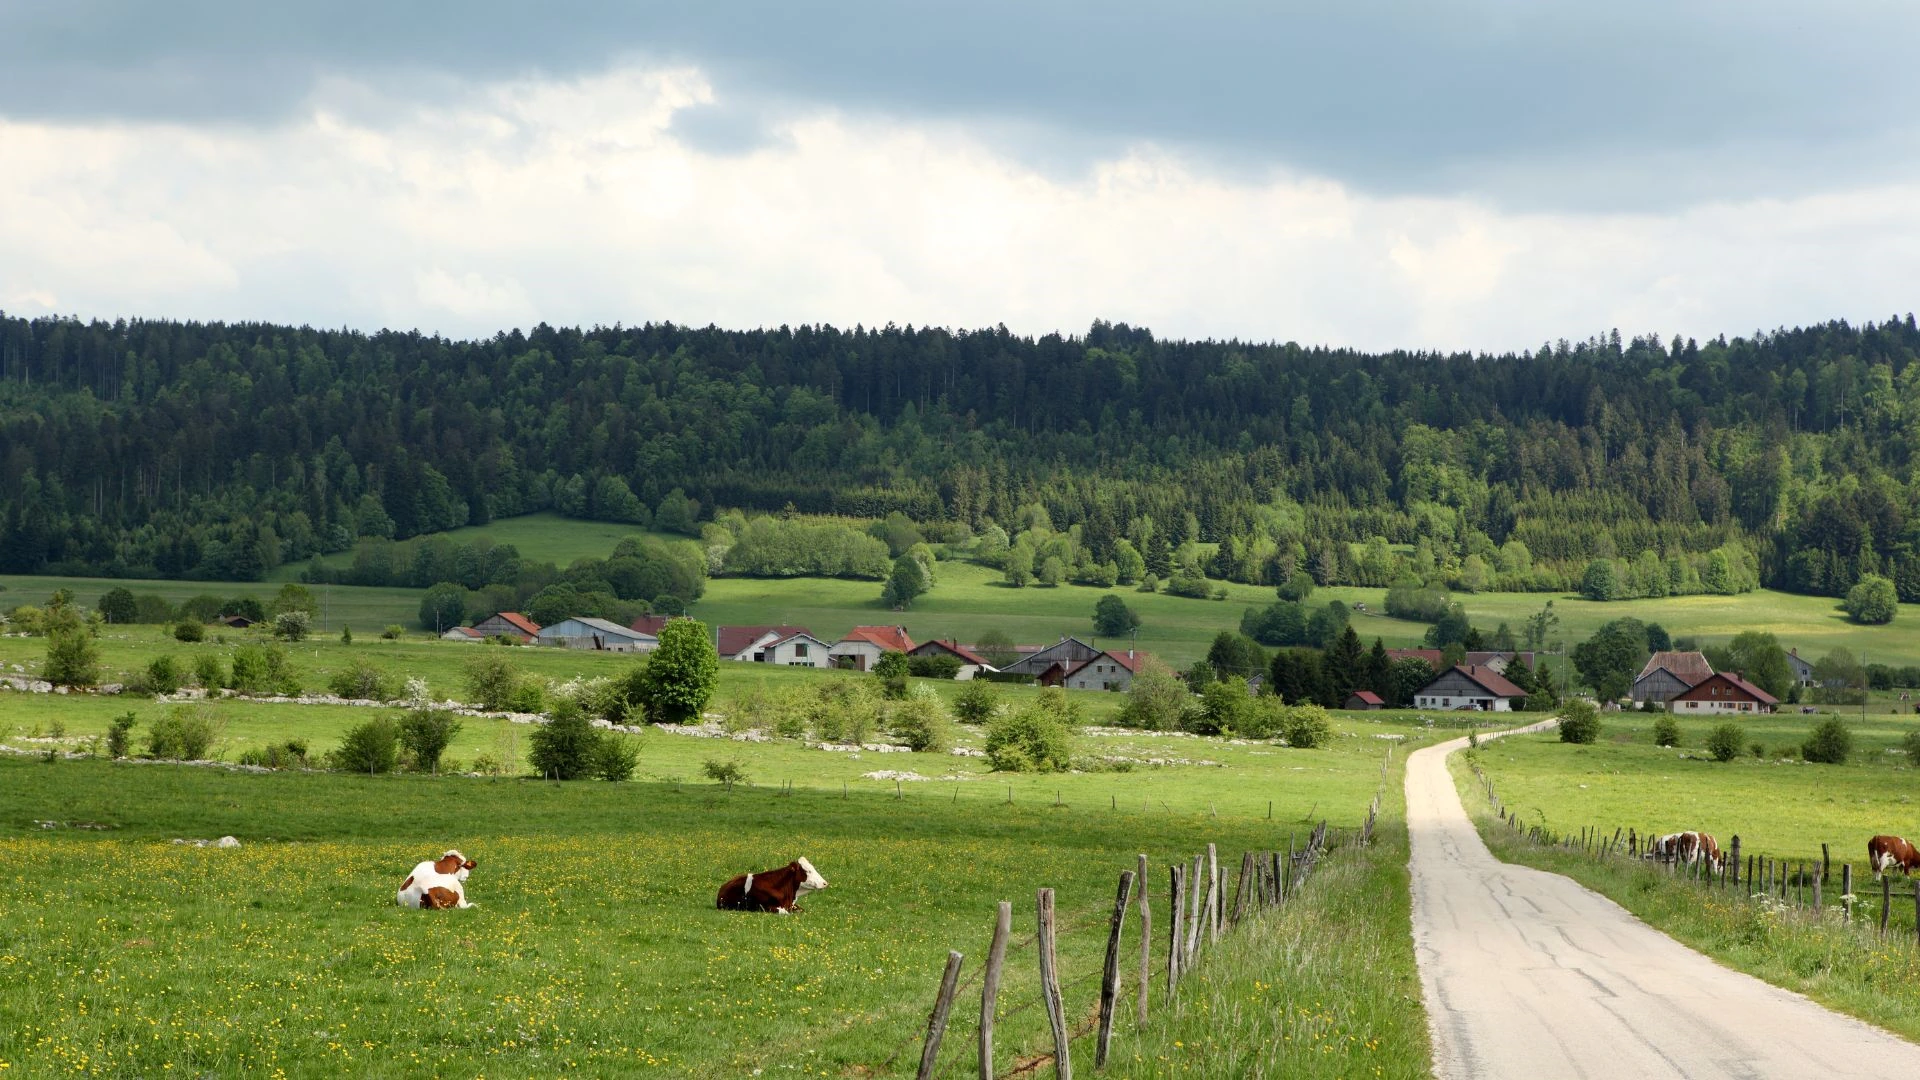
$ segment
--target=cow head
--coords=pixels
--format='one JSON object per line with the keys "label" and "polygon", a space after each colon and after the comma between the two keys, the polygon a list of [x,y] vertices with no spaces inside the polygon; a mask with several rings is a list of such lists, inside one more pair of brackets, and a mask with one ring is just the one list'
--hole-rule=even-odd
{"label": "cow head", "polygon": [[802,894],[809,892],[822,890],[828,887],[828,883],[818,872],[808,859],[803,857],[796,860],[794,865],[803,872],[804,876],[797,891]]}
{"label": "cow head", "polygon": [[455,849],[448,849],[434,864],[436,872],[445,875],[452,875],[463,881],[467,879],[468,872],[477,865],[474,861],[465,857],[461,852]]}

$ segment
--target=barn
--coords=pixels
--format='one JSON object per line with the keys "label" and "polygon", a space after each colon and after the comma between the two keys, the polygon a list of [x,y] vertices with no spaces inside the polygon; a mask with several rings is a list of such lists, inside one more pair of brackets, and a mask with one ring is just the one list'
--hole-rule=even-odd
{"label": "barn", "polygon": [[617,652],[648,652],[659,646],[658,638],[603,619],[575,616],[540,629],[536,639],[538,644],[576,649]]}
{"label": "barn", "polygon": [[1460,664],[1444,672],[1414,694],[1414,705],[1419,708],[1454,709],[1476,709],[1484,711],[1513,711],[1524,702],[1527,694],[1490,667]]}

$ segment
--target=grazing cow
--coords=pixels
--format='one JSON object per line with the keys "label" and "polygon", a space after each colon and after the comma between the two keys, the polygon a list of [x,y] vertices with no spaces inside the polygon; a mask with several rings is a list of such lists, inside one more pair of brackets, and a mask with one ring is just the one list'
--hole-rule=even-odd
{"label": "grazing cow", "polygon": [[1645,857],[1663,862],[1676,862],[1691,865],[1697,862],[1705,862],[1709,870],[1718,872],[1722,864],[1722,853],[1713,835],[1704,832],[1689,831],[1664,835],[1648,843]]}
{"label": "grazing cow", "polygon": [[1869,864],[1877,880],[1888,870],[1898,869],[1907,876],[1920,869],[1920,851],[1904,838],[1890,835],[1876,835],[1868,843]]}
{"label": "grazing cow", "polygon": [[807,893],[827,888],[828,884],[806,858],[801,858],[776,870],[738,875],[725,883],[716,896],[716,907],[722,910],[776,912],[783,915],[801,910],[797,901]]}
{"label": "grazing cow", "polygon": [[457,850],[449,849],[438,859],[419,863],[404,881],[396,897],[398,906],[428,910],[478,907],[465,899],[464,883],[476,863]]}

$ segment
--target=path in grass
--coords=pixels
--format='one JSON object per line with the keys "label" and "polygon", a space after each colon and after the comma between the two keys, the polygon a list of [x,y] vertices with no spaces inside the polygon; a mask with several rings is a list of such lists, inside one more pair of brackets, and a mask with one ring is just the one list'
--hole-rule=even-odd
{"label": "path in grass", "polygon": [[1435,1075],[1444,1078],[1620,1076],[1647,1077],[1908,1077],[1920,1072],[1920,1048],[1757,979],[1725,969],[1640,922],[1619,906],[1561,876],[1500,862],[1487,850],[1462,806],[1445,759],[1467,741],[1456,740],[1413,753],[1407,766],[1406,797],[1412,848],[1414,936],[1435,1051]]}

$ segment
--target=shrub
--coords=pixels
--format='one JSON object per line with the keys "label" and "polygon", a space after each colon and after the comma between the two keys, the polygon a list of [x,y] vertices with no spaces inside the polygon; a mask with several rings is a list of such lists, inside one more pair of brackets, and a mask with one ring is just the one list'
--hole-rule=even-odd
{"label": "shrub", "polygon": [[183,643],[197,643],[203,641],[205,637],[205,627],[201,622],[191,619],[184,619],[173,626],[172,633],[174,638]]}
{"label": "shrub", "polygon": [[879,706],[867,682],[848,678],[838,678],[821,684],[805,707],[808,725],[821,742],[858,745],[869,740],[878,720]]}
{"label": "shrub", "polygon": [[260,748],[243,751],[238,758],[240,764],[276,769],[305,768],[308,764],[308,746],[305,741],[296,739],[273,744]]}
{"label": "shrub", "polygon": [[57,686],[86,687],[97,683],[99,672],[99,650],[93,639],[82,629],[56,630],[49,635],[42,677]]}
{"label": "shrub", "polygon": [[936,694],[922,685],[921,691],[913,694],[894,708],[890,728],[892,734],[901,739],[914,752],[944,752],[951,744],[951,723],[945,707]]}
{"label": "shrub", "polygon": [[697,721],[716,690],[718,679],[718,655],[708,627],[697,620],[681,618],[668,622],[659,632],[659,645],[648,658],[645,669],[645,700],[648,718],[657,722],[682,723]]}
{"label": "shrub", "polygon": [[1849,757],[1853,745],[1850,731],[1846,724],[1836,716],[1829,716],[1817,725],[1801,746],[1802,757],[1809,762],[1831,764],[1843,764]]}
{"label": "shrub", "polygon": [[390,717],[380,716],[361,723],[347,732],[340,747],[330,755],[329,761],[332,768],[344,772],[377,774],[393,772],[399,765],[399,728]]}
{"label": "shrub", "polygon": [[881,679],[882,693],[886,699],[896,701],[905,699],[908,692],[908,678],[903,675],[887,676]]}
{"label": "shrub", "polygon": [[247,644],[235,649],[232,660],[231,684],[234,689],[251,694],[293,695],[299,693],[299,686],[284,649],[276,645]]}
{"label": "shrub", "polygon": [[1236,675],[1206,685],[1201,694],[1202,709],[1182,711],[1181,722],[1184,729],[1194,734],[1211,735],[1242,733],[1245,729],[1244,717],[1253,702],[1248,693],[1246,680]]}
{"label": "shrub", "polygon": [[1663,714],[1655,722],[1653,726],[1653,738],[1656,745],[1664,747],[1677,747],[1680,743],[1681,735],[1678,723],[1670,714]]}
{"label": "shrub", "polygon": [[1167,666],[1155,659],[1148,658],[1140,667],[1129,685],[1126,702],[1117,715],[1117,722],[1124,726],[1148,730],[1173,730],[1187,727],[1191,722],[1182,716],[1194,699],[1187,686]]}
{"label": "shrub", "polygon": [[1721,762],[1729,762],[1735,759],[1740,753],[1744,732],[1737,723],[1727,722],[1716,726],[1708,734],[1705,745],[1715,760]]}
{"label": "shrub", "polygon": [[1886,577],[1870,574],[1861,577],[1858,583],[1851,588],[1841,606],[1855,622],[1866,625],[1880,625],[1892,622],[1897,615],[1898,599],[1895,584]]}
{"label": "shrub", "polygon": [[400,697],[401,689],[399,678],[381,669],[362,658],[355,658],[344,668],[334,673],[328,681],[328,689],[338,697],[360,700],[390,701]]}
{"label": "shrub", "polygon": [[974,724],[984,724],[993,714],[998,704],[998,696],[986,680],[974,679],[967,682],[955,696],[952,707],[955,717],[963,723]]}
{"label": "shrub", "polygon": [[219,655],[211,653],[203,653],[193,658],[194,680],[197,685],[208,691],[216,691],[225,684],[226,678]]}
{"label": "shrub", "polygon": [[1141,624],[1140,617],[1117,595],[1109,594],[1102,597],[1096,604],[1093,617],[1095,633],[1107,637],[1121,637],[1138,628]]}
{"label": "shrub", "polygon": [[411,768],[417,771],[438,774],[441,756],[463,726],[451,711],[431,708],[417,708],[407,711],[398,724],[399,741],[406,752]]}
{"label": "shrub", "polygon": [[488,776],[499,776],[505,772],[505,765],[491,753],[483,752],[475,757],[471,767],[473,772]]}
{"label": "shrub", "polygon": [[273,620],[273,633],[275,637],[291,642],[303,641],[310,631],[312,619],[308,613],[302,610],[289,610],[278,613]]}
{"label": "shrub", "polygon": [[388,624],[384,628],[380,636],[386,640],[397,640],[403,637],[405,633],[405,629],[403,625],[397,624]]}
{"label": "shrub", "polygon": [[480,654],[468,662],[464,671],[464,683],[471,700],[481,708],[496,711],[508,710],[512,707],[522,684],[518,671],[504,655],[488,651]]}
{"label": "shrub", "polygon": [[129,750],[130,733],[137,721],[134,713],[128,712],[109,721],[107,736],[108,756],[117,759],[126,757]]}
{"label": "shrub", "polygon": [[535,727],[529,739],[529,762],[541,777],[558,780],[575,780],[591,776],[600,733],[592,727],[589,717],[576,703],[564,700],[556,704],[547,723]]}
{"label": "shrub", "polygon": [[1749,745],[1749,750],[1753,757],[1760,759],[1764,759],[1766,752],[1764,744],[1758,742],[1754,742]]}
{"label": "shrub", "polygon": [[1920,730],[1909,731],[1903,738],[1901,746],[1907,758],[1907,763],[1911,766],[1920,767]]}
{"label": "shrub", "polygon": [[997,716],[988,723],[985,749],[990,766],[997,771],[1030,771],[1045,772],[1064,771],[1070,767],[1075,732],[1078,726],[1077,709],[1060,688],[1050,687],[1042,690],[1038,698],[1021,710]]}
{"label": "shrub", "polygon": [[707,778],[724,785],[729,792],[736,783],[748,782],[748,775],[739,763],[731,760],[724,762],[713,759],[708,759],[703,762],[702,771]]}
{"label": "shrub", "polygon": [[908,658],[904,652],[889,650],[883,652],[873,666],[873,674],[883,680],[907,677],[910,673],[910,664]]}
{"label": "shrub", "polygon": [[350,627],[343,626],[341,637],[341,643],[344,645],[351,645],[353,642],[352,632]]}
{"label": "shrub", "polygon": [[1580,699],[1573,699],[1564,703],[1559,713],[1559,738],[1561,742],[1575,744],[1592,744],[1597,740],[1601,729],[1597,708],[1590,702]]}
{"label": "shrub", "polygon": [[215,724],[203,711],[182,704],[173,708],[151,725],[147,741],[149,755],[157,759],[176,760],[205,760],[217,735]]}
{"label": "shrub", "polygon": [[908,673],[915,677],[949,680],[955,679],[964,665],[959,658],[948,654],[908,657]]}
{"label": "shrub", "polygon": [[593,755],[592,772],[595,778],[611,782],[623,782],[631,778],[639,762],[641,743],[639,739],[633,736],[614,732],[602,732]]}
{"label": "shrub", "polygon": [[1283,733],[1289,747],[1303,749],[1323,748],[1331,742],[1333,733],[1330,717],[1323,707],[1316,705],[1296,705],[1287,707],[1283,722]]}
{"label": "shrub", "polygon": [[183,681],[183,674],[178,664],[171,655],[163,654],[150,662],[145,671],[147,686],[156,694],[171,694],[180,689]]}

